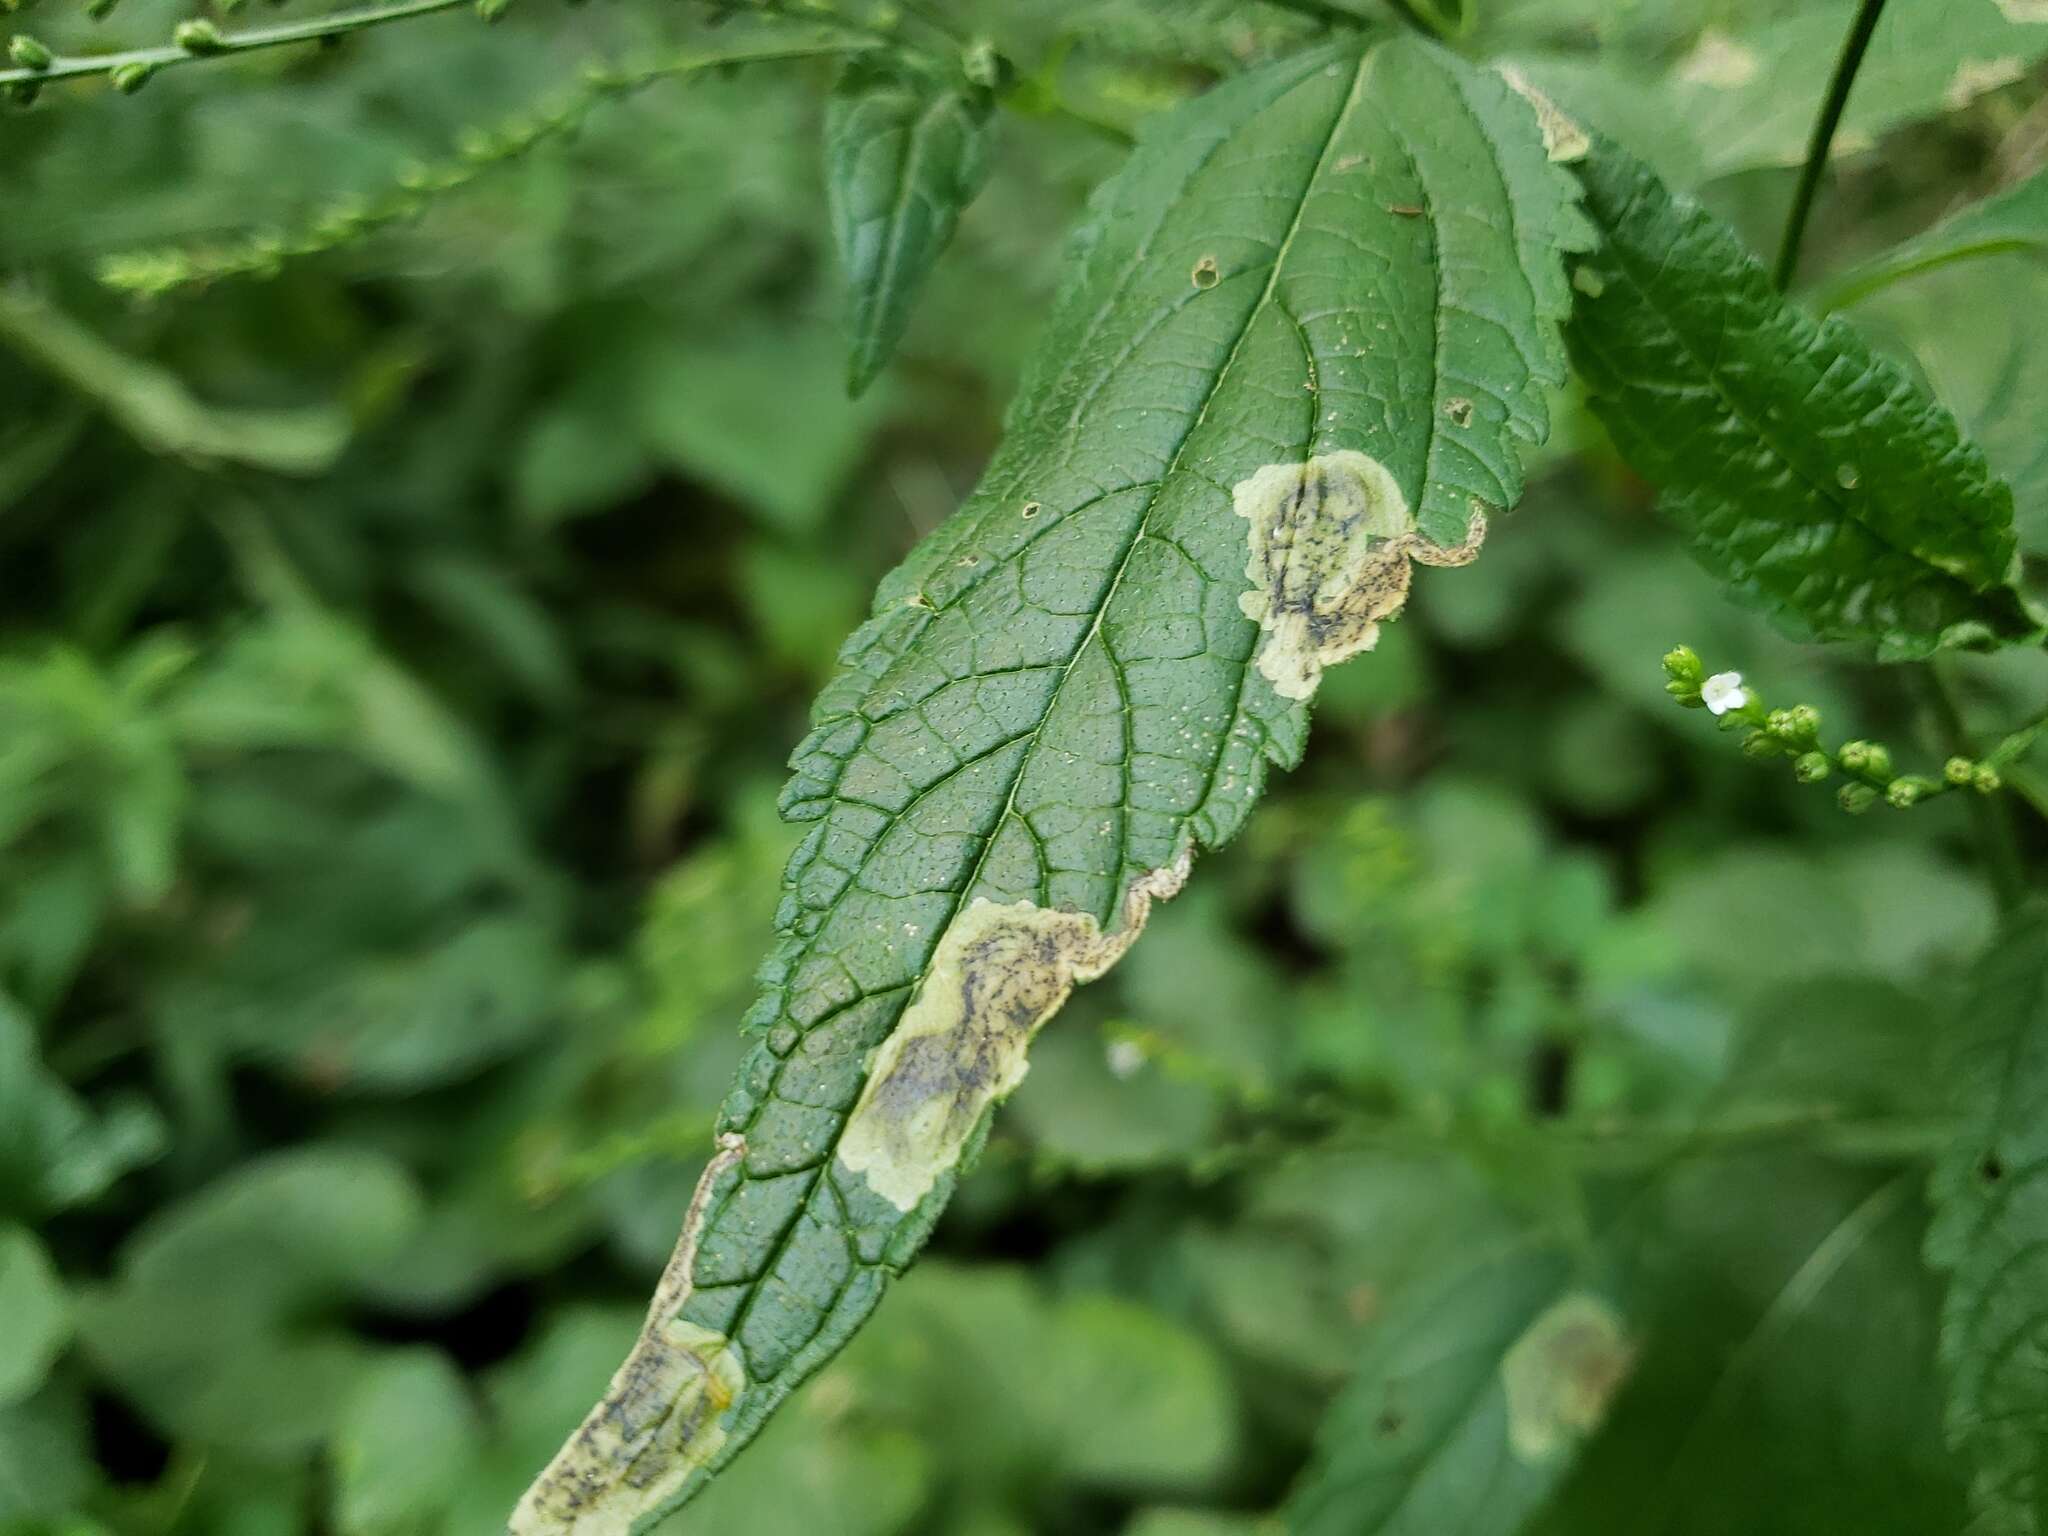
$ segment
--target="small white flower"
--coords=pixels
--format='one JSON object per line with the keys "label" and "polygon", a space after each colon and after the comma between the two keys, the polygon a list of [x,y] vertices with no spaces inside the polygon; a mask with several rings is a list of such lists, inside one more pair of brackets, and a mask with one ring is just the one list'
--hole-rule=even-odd
{"label": "small white flower", "polygon": [[1701,688],[1701,699],[1710,712],[1717,717],[1746,705],[1749,697],[1739,672],[1729,671],[1716,674],[1706,679]]}
{"label": "small white flower", "polygon": [[1109,1071],[1119,1079],[1129,1079],[1144,1067],[1147,1057],[1143,1047],[1135,1040],[1121,1039],[1109,1044],[1106,1051],[1106,1060]]}

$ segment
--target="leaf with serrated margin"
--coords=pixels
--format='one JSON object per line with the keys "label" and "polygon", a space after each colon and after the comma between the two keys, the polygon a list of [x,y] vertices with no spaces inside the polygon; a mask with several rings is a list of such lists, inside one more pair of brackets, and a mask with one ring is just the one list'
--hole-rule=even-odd
{"label": "leaf with serrated margin", "polygon": [[849,390],[859,395],[887,362],[906,326],[919,289],[953,235],[958,216],[979,192],[986,176],[992,96],[964,81],[944,81],[902,60],[856,58],[847,65],[828,105],[825,129],[827,190],[832,225],[849,286],[851,343]]}
{"label": "leaf with serrated margin", "polygon": [[1633,1364],[1634,1348],[1619,1311],[1598,1291],[1574,1285],[1567,1256],[1526,1243],[1410,1292],[1372,1326],[1371,1341],[1351,1383],[1340,1393],[1319,1431],[1315,1458],[1286,1508],[1291,1536],[1437,1536],[1446,1531],[1513,1532],[1535,1510],[1572,1465],[1577,1447],[1596,1430]]}
{"label": "leaf with serrated margin", "polygon": [[720,1141],[639,1344],[606,1398],[528,1495],[513,1523],[520,1534],[625,1532],[688,1497],[846,1340],[917,1251],[986,1135],[992,1106],[1020,1080],[1029,1038],[1076,985],[1106,971],[1185,876],[1193,853],[1235,833],[1272,766],[1296,762],[1320,670],[1370,643],[1406,595],[1410,562],[1455,563],[1475,550],[1486,512],[1519,498],[1522,450],[1547,431],[1546,390],[1564,375],[1559,325],[1570,303],[1559,251],[1588,239],[1569,175],[1550,161],[1536,113],[1505,84],[1418,39],[1326,47],[1237,78],[1159,122],[1101,193],[1070,257],[1071,277],[982,486],[885,581],[795,755],[784,811],[814,825],[792,860],[762,997],[748,1017],[758,1039],[720,1116]]}
{"label": "leaf with serrated margin", "polygon": [[1972,1465],[1973,1536],[2037,1536],[2048,1531],[2048,906],[2037,902],[2016,916],[1978,967],[1960,1023],[1951,1072],[1963,1128],[1938,1165],[1931,1189],[1936,1213],[1925,1247],[1930,1263],[1948,1273],[1940,1349],[1949,1384],[1947,1424],[1951,1443]]}
{"label": "leaf with serrated margin", "polygon": [[1633,467],[1665,492],[1661,505],[1700,561],[1743,599],[1813,639],[1869,641],[1883,661],[1923,657],[1945,647],[2033,641],[2041,628],[2016,592],[2012,495],[1942,407],[1837,316],[1817,322],[1776,294],[1760,264],[1721,221],[1688,199],[1674,198],[1651,171],[1604,140],[1577,167],[1603,245],[1575,267],[1578,298],[1567,336],[1596,411]]}

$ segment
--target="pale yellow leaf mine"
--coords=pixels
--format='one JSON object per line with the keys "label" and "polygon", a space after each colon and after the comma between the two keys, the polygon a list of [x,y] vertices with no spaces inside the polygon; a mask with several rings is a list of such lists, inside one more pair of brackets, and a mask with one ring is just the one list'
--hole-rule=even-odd
{"label": "pale yellow leaf mine", "polygon": [[1755,51],[1718,31],[1709,29],[1699,39],[1695,48],[1676,68],[1674,77],[1682,83],[1722,90],[1736,90],[1750,83],[1761,69],[1761,59]]}
{"label": "pale yellow leaf mine", "polygon": [[[983,1114],[1022,1082],[1030,1041],[1075,988],[1107,973],[1142,933],[1153,903],[1175,896],[1188,876],[1191,849],[1130,883],[1115,927],[1106,932],[1091,914],[977,899],[946,928],[915,999],[873,1057],[866,1085],[841,1134],[837,1159],[900,1210],[911,1211],[960,1160]],[[1376,459],[1348,450],[1263,468],[1235,487],[1234,509],[1249,521],[1250,582],[1239,606],[1266,631],[1256,665],[1283,697],[1307,699],[1326,667],[1373,645],[1379,622],[1398,612],[1408,592],[1411,564],[1462,565],[1477,554],[1486,519],[1475,509],[1466,542],[1446,550],[1423,540],[1397,483]],[[603,1398],[528,1492],[510,1523],[514,1536],[625,1536],[718,1454],[746,1383],[744,1363],[732,1340],[681,1319],[712,1188],[745,1154],[741,1136],[726,1136],[701,1180],[636,1345]],[[1471,402],[1452,399],[1445,412],[1459,425],[1470,418]]]}
{"label": "pale yellow leaf mine", "polygon": [[1502,79],[1529,103],[1535,114],[1548,158],[1554,162],[1567,164],[1582,159],[1591,151],[1591,141],[1587,132],[1545,93],[1535,86],[1519,68],[1512,64],[1500,64],[1496,69]]}
{"label": "pale yellow leaf mine", "polygon": [[[1461,566],[1476,558],[1486,530],[1486,516],[1475,504],[1464,543],[1446,549],[1423,538],[1401,489],[1385,466],[1359,451],[1343,450],[1297,462],[1268,465],[1234,486],[1236,513],[1250,522],[1249,590],[1240,596],[1240,609],[1265,631],[1256,666],[1283,698],[1310,699],[1325,669],[1376,644],[1380,622],[1395,615],[1407,600],[1413,565]],[[1445,411],[1458,426],[1471,419],[1472,402],[1455,398],[1445,403]]]}
{"label": "pale yellow leaf mine", "polygon": [[1580,1292],[1565,1296],[1538,1317],[1502,1358],[1501,1374],[1507,1409],[1509,1447],[1518,1460],[1539,1465],[1559,1456],[1599,1427],[1611,1402],[1634,1367],[1636,1352],[1616,1311],[1599,1297]]}
{"label": "pale yellow leaf mine", "polygon": [[697,1248],[713,1186],[745,1153],[743,1138],[724,1135],[696,1187],[676,1249],[661,1277],[640,1335],[603,1397],[524,1496],[509,1523],[514,1536],[626,1536],[637,1520],[662,1508],[692,1472],[711,1461],[727,1438],[723,1422],[746,1384],[738,1347],[721,1335],[677,1316],[689,1296]]}
{"label": "pale yellow leaf mine", "polygon": [[1175,864],[1136,879],[1127,890],[1120,925],[1105,933],[1092,915],[1039,907],[1027,901],[1001,905],[980,898],[947,927],[917,998],[876,1053],[866,1085],[840,1139],[838,1157],[846,1169],[863,1175],[873,1190],[907,1213],[929,1193],[942,1173],[955,1167],[985,1109],[1013,1091],[1027,1072],[1026,1051],[1039,1028],[1062,1006],[1076,985],[1097,979],[1121,958],[1142,931],[1152,903],[1176,895],[1188,873],[1190,854],[1185,850]]}

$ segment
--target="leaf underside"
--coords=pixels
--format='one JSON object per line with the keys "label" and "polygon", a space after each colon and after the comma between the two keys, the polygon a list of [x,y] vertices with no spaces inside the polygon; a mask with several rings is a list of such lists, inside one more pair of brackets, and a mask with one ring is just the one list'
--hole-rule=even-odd
{"label": "leaf underside", "polygon": [[826,125],[826,179],[832,225],[849,285],[851,345],[848,388],[858,395],[873,379],[895,350],[925,278],[951,239],[960,213],[979,191],[986,176],[991,104],[988,93],[934,79],[897,64],[858,59],[849,64],[829,104]]}
{"label": "leaf underside", "polygon": [[[1407,38],[1321,50],[1242,76],[1162,120],[1098,197],[1069,257],[1071,277],[982,486],[882,584],[872,619],[851,637],[794,761],[784,812],[814,825],[788,867],[779,931],[749,1023],[758,1038],[721,1113],[721,1145],[634,1360],[520,1509],[521,1532],[637,1528],[694,1492],[844,1343],[921,1245],[986,1134],[990,1109],[1022,1072],[1022,1044],[1072,987],[1112,964],[1154,900],[1173,894],[1191,853],[1234,834],[1273,766],[1295,763],[1306,735],[1306,698],[1282,696],[1258,657],[1270,635],[1245,612],[1254,534],[1233,495],[1259,475],[1322,460],[1387,533],[1426,560],[1467,539],[1477,513],[1519,498],[1522,449],[1547,431],[1545,389],[1563,378],[1564,250],[1584,243],[1571,176],[1550,162],[1533,112],[1498,78]],[[959,1029],[926,1029],[950,1005]]]}
{"label": "leaf underside", "polygon": [[1942,1313],[1941,1354],[1949,1380],[1948,1426],[1951,1443],[1972,1463],[1973,1536],[2039,1536],[2048,1530],[2048,908],[2037,904],[2015,919],[1979,969],[1962,1021],[1953,1070],[1965,1128],[1934,1174],[1935,1219],[1927,1240],[1928,1259],[1950,1279]]}
{"label": "leaf underside", "polygon": [[2031,640],[2040,630],[2012,585],[2015,555],[2011,494],[1943,408],[1836,316],[1817,322],[1776,295],[1762,267],[1725,225],[1690,200],[1675,199],[1648,168],[1604,141],[1577,168],[1602,244],[1575,267],[1577,301],[1567,336],[1595,408],[1631,465],[1665,492],[1661,504],[1700,561],[1745,600],[1813,639],[1868,641],[1883,660],[1922,657],[1946,646]]}

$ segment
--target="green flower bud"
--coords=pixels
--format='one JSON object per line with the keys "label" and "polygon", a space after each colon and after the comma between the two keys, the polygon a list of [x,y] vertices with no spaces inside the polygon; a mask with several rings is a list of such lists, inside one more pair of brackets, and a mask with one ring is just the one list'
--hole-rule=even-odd
{"label": "green flower bud", "polygon": [[1782,744],[1766,730],[1752,730],[1743,738],[1742,751],[1749,757],[1762,759],[1779,755],[1784,750]]}
{"label": "green flower bud", "polygon": [[48,70],[55,61],[50,49],[39,40],[26,34],[16,34],[9,40],[8,55],[11,62],[20,68],[37,71]]}
{"label": "green flower bud", "polygon": [[1885,797],[1888,803],[1897,809],[1908,809],[1941,787],[1936,782],[1919,776],[1903,776],[1894,780],[1885,791]]}
{"label": "green flower bud", "polygon": [[1998,770],[1987,764],[1976,766],[1971,777],[1971,787],[1980,794],[1987,794],[1995,792],[2003,786],[2003,779]]}
{"label": "green flower bud", "polygon": [[1977,766],[1971,759],[1959,755],[1950,757],[1944,765],[1943,775],[1948,783],[1955,786],[1966,786],[1972,783]]}
{"label": "green flower bud", "polygon": [[1838,803],[1843,810],[1851,814],[1863,814],[1876,804],[1879,797],[1878,791],[1868,784],[1852,783],[1843,786],[1838,793]]}
{"label": "green flower bud", "polygon": [[1825,753],[1817,751],[1809,751],[1800,755],[1794,763],[1794,773],[1799,782],[1809,784],[1822,782],[1830,776],[1833,766]]}
{"label": "green flower bud", "polygon": [[219,30],[212,21],[202,18],[192,18],[178,24],[173,33],[173,43],[188,53],[198,55],[211,55],[226,51],[227,44]]}
{"label": "green flower bud", "polygon": [[1788,740],[1802,746],[1811,747],[1816,744],[1821,723],[1821,713],[1812,705],[1801,704],[1783,712],[1786,717],[1784,733]]}
{"label": "green flower bud", "polygon": [[1892,773],[1892,763],[1888,749],[1881,744],[1860,740],[1846,743],[1836,755],[1844,771],[1878,779],[1889,779]]}
{"label": "green flower bud", "polygon": [[1688,645],[1674,645],[1665,654],[1665,675],[1673,682],[1690,682],[1697,693],[1700,686],[1700,678],[1706,677],[1706,668],[1700,665],[1700,654]]}
{"label": "green flower bud", "polygon": [[131,95],[140,90],[153,76],[156,71],[156,66],[143,63],[131,62],[117,66],[110,74],[110,80],[115,90],[125,95]]}

